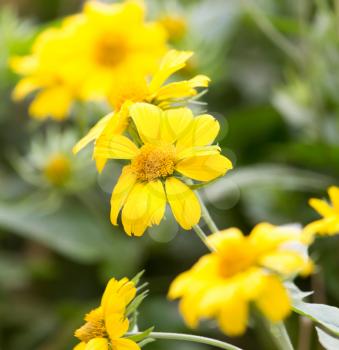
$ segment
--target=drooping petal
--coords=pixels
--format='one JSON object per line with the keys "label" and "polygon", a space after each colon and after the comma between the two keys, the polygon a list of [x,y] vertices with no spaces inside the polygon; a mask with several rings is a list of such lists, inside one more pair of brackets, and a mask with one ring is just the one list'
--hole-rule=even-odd
{"label": "drooping petal", "polygon": [[138,153],[138,148],[130,139],[122,135],[117,134],[105,137],[101,137],[100,140],[98,138],[94,151],[94,158],[118,159],[131,159],[135,157]]}
{"label": "drooping petal", "polygon": [[38,93],[31,104],[29,108],[29,113],[34,117],[38,119],[42,119],[46,118],[50,116],[58,120],[61,120],[67,117],[72,103],[73,97],[71,93],[67,88],[61,87],[52,87],[44,90]]}
{"label": "drooping petal", "polygon": [[31,77],[27,77],[20,80],[15,87],[12,94],[13,98],[13,99],[17,101],[22,99],[32,92],[40,88],[41,87],[41,83],[35,79]]}
{"label": "drooping petal", "polygon": [[222,155],[217,154],[215,155],[186,158],[180,161],[176,166],[176,170],[182,174],[190,178],[200,181],[210,181],[216,178],[225,174],[228,170],[232,169],[232,164],[230,160]]}
{"label": "drooping petal", "polygon": [[85,350],[108,350],[108,340],[104,338],[93,338],[95,339],[91,339],[86,345]]}
{"label": "drooping petal", "polygon": [[110,113],[104,117],[97,122],[89,131],[84,137],[79,140],[72,150],[74,154],[76,154],[85,147],[91,142],[97,139],[107,125],[110,119],[113,117],[114,113]]}
{"label": "drooping petal", "polygon": [[242,299],[241,296],[236,296],[236,295],[232,298],[226,300],[223,306],[218,319],[220,327],[227,335],[232,336],[237,336],[243,334],[246,328],[248,320],[248,302]]}
{"label": "drooping petal", "polygon": [[165,185],[167,198],[172,210],[174,216],[177,221],[184,229],[188,230],[190,229],[199,222],[201,214],[201,209],[200,204],[195,194],[189,187],[179,180],[173,177],[169,177],[166,181]]}
{"label": "drooping petal", "polygon": [[149,208],[148,209],[148,227],[154,224],[159,225],[159,224],[163,217],[165,212],[166,202],[166,197],[164,188],[162,182],[160,180],[148,182],[147,186],[148,196],[147,200]]}
{"label": "drooping petal", "polygon": [[130,108],[130,113],[131,117],[135,124],[140,137],[144,143],[150,143],[157,142],[161,134],[161,131],[164,126],[162,114],[162,110],[158,107],[150,104],[144,103],[134,103]]}
{"label": "drooping petal", "polygon": [[114,347],[115,350],[140,350],[140,348],[138,344],[133,341],[129,339],[120,338],[113,341]]}
{"label": "drooping petal", "polygon": [[189,131],[183,137],[178,140],[177,145],[178,149],[190,148],[196,146],[203,146],[211,144],[215,139],[218,134],[220,127],[219,122],[212,116],[207,114],[196,116]]}
{"label": "drooping petal", "polygon": [[163,58],[160,64],[159,70],[155,73],[151,82],[149,86],[151,92],[157,91],[161,86],[172,74],[186,66],[186,62],[193,54],[193,52],[187,51],[182,51],[170,50]]}
{"label": "drooping petal", "polygon": [[291,310],[291,305],[290,300],[288,294],[281,281],[275,276],[271,275],[266,277],[266,281],[262,291],[255,301],[257,306],[260,310],[269,320],[273,322],[277,322],[282,320],[287,317]]}
{"label": "drooping petal", "polygon": [[119,213],[125,202],[129,194],[136,182],[136,175],[130,171],[129,167],[125,167],[123,170],[121,175],[112,193],[111,202],[111,207],[110,218],[113,225],[117,225],[117,220]]}

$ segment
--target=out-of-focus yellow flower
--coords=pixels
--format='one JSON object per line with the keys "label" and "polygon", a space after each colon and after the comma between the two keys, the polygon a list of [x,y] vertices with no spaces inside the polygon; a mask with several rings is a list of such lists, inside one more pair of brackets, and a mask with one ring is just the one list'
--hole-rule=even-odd
{"label": "out-of-focus yellow flower", "polygon": [[[204,88],[208,86],[210,79],[203,75],[198,75],[189,80],[181,81],[164,84],[170,76],[185,66],[187,61],[194,53],[187,51],[182,51],[170,50],[163,58],[157,71],[148,84],[144,77],[139,75],[129,75],[125,79],[121,80],[111,92],[110,99],[115,112],[109,114],[103,118],[77,143],[73,149],[74,153],[78,152],[88,144],[93,141],[100,139],[100,137],[106,138],[110,135],[122,133],[128,125],[129,110],[131,105],[136,102],[146,102],[151,103],[165,109],[180,105],[185,105],[188,99],[197,94],[197,88]],[[101,171],[106,162],[100,158],[96,158],[98,171]]]}
{"label": "out-of-focus yellow flower", "polygon": [[175,41],[179,40],[183,38],[187,31],[187,23],[184,17],[177,14],[167,14],[160,17],[159,21],[163,26],[166,30],[169,36],[169,39]]}
{"label": "out-of-focus yellow flower", "polygon": [[69,178],[71,174],[71,168],[72,170],[71,163],[69,157],[60,153],[58,153],[51,156],[47,162],[44,169],[44,173],[47,179],[52,185],[57,186],[62,186]]}
{"label": "out-of-focus yellow flower", "polygon": [[73,102],[77,100],[89,100],[96,99],[107,100],[114,86],[118,86],[120,81],[127,75],[138,75],[145,76],[154,72],[166,49],[167,34],[160,24],[153,22],[145,22],[144,15],[145,10],[142,1],[134,0],[128,0],[120,4],[107,4],[97,1],[86,2],[82,13],[66,18],[60,27],[48,29],[39,36],[33,46],[31,55],[24,57],[12,59],[11,65],[16,72],[24,76],[15,89],[14,94],[14,99],[21,99],[37,89],[41,90],[30,105],[30,115],[39,118],[45,118],[49,116],[59,120],[67,117]]}
{"label": "out-of-focus yellow flower", "polygon": [[127,305],[132,301],[136,294],[136,289],[134,283],[126,278],[124,278],[119,281],[113,278],[109,282],[103,295],[100,306],[89,313],[85,316],[86,323],[81,327],[75,331],[75,335],[81,342],[73,350],[107,350],[111,349],[120,350],[139,350],[140,348],[135,342],[129,339],[123,338],[129,328],[129,322],[125,315]]}
{"label": "out-of-focus yellow flower", "polygon": [[307,225],[304,230],[304,237],[307,242],[313,241],[315,234],[324,235],[334,235],[339,233],[339,188],[334,186],[328,187],[328,192],[331,204],[324,200],[313,198],[309,202],[310,206],[314,208],[323,218],[315,221]]}
{"label": "out-of-focus yellow flower", "polygon": [[164,111],[158,107],[147,103],[134,103],[130,109],[130,114],[142,144],[140,148],[125,136],[118,134],[100,138],[96,145],[94,156],[106,159],[123,159],[130,160],[130,164],[124,167],[118,182],[113,191],[111,201],[111,222],[116,225],[119,212],[122,208],[122,223],[127,234],[139,236],[143,234],[147,227],[155,224],[159,224],[164,215],[167,200],[170,205],[175,218],[184,229],[189,229],[199,221],[201,213],[199,201],[193,191],[178,177],[182,175],[195,180],[204,182],[212,180],[226,173],[232,166],[231,162],[225,157],[220,154],[220,147],[211,144],[219,132],[219,123],[211,116],[206,114],[194,117],[190,109],[186,108],[171,109]]}
{"label": "out-of-focus yellow flower", "polygon": [[245,331],[249,316],[249,305],[252,301],[256,306],[270,321],[275,322],[281,321],[290,313],[291,307],[289,296],[281,280],[290,277],[309,269],[310,264],[306,251],[306,247],[301,244],[301,230],[293,227],[277,227],[267,223],[261,223],[254,228],[249,236],[244,236],[240,230],[232,228],[216,233],[208,237],[208,243],[217,250],[212,253],[204,256],[189,270],[178,276],[171,285],[169,295],[170,299],[181,298],[180,309],[187,324],[192,327],[197,327],[200,318],[216,318],[223,332],[231,336],[240,335]]}

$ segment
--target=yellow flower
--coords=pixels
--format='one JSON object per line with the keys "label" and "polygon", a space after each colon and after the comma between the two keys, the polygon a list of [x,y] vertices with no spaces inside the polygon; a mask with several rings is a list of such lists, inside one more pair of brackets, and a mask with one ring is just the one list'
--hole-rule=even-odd
{"label": "yellow flower", "polygon": [[81,342],[73,350],[108,350],[112,349],[117,350],[139,350],[140,348],[135,342],[129,339],[123,338],[129,328],[129,322],[125,315],[127,305],[132,301],[136,294],[136,289],[134,283],[125,278],[118,281],[113,278],[109,282],[103,295],[100,306],[89,313],[85,316],[86,323],[81,327],[75,331],[75,335]]}
{"label": "yellow flower", "polygon": [[315,234],[324,235],[334,235],[339,233],[339,188],[334,186],[330,186],[328,190],[329,197],[332,203],[329,204],[327,201],[319,199],[313,198],[309,201],[310,206],[314,208],[323,218],[315,221],[307,225],[304,230],[304,237],[307,242],[309,242],[313,240]]}
{"label": "yellow flower", "polygon": [[71,163],[70,159],[66,155],[59,153],[52,155],[45,166],[44,173],[48,181],[53,185],[58,186],[62,186],[69,178],[71,174]]}
{"label": "yellow flower", "polygon": [[79,20],[75,16],[67,21],[67,27],[64,23],[61,28],[50,28],[41,33],[37,38],[33,46],[31,55],[22,57],[16,57],[12,58],[10,63],[13,70],[24,77],[19,82],[12,93],[15,100],[21,100],[34,91],[39,90],[29,107],[29,112],[32,117],[39,119],[43,119],[50,116],[57,120],[61,120],[68,116],[73,102],[79,98],[78,86],[81,85],[81,80],[77,75],[68,74],[73,70],[69,67],[76,57],[71,57],[72,47],[74,47],[72,36]]}
{"label": "yellow flower", "polygon": [[123,79],[127,74],[132,76],[136,74],[144,76],[153,73],[166,49],[167,34],[160,24],[153,22],[145,22],[145,9],[142,1],[130,0],[120,4],[107,4],[96,1],[91,1],[86,3],[83,10],[84,18],[83,22],[76,34],[79,42],[76,48],[77,60],[77,68],[86,78],[81,88],[84,98],[102,98],[107,96],[112,88],[119,84],[119,80]]}
{"label": "yellow flower", "polygon": [[184,17],[181,16],[177,14],[167,14],[160,17],[159,21],[163,26],[166,30],[169,36],[169,39],[175,41],[179,40],[183,38],[187,31],[187,23]]}
{"label": "yellow flower", "polygon": [[141,141],[141,148],[125,136],[117,134],[102,138],[97,142],[94,156],[106,159],[121,159],[130,160],[130,164],[124,167],[118,182],[113,191],[111,201],[111,222],[116,225],[119,212],[122,208],[122,222],[127,235],[142,235],[148,226],[159,224],[164,215],[165,207],[168,202],[177,221],[185,229],[189,229],[199,221],[201,213],[199,201],[194,193],[178,176],[182,175],[201,182],[210,181],[226,173],[232,166],[231,162],[225,157],[220,154],[220,147],[211,145],[219,131],[219,123],[211,116],[206,114],[194,117],[190,109],[186,108],[171,109],[164,111],[158,107],[147,103],[134,103],[130,109],[130,114]]}
{"label": "yellow flower", "polygon": [[267,223],[261,223],[254,228],[249,236],[244,236],[241,231],[236,228],[231,228],[214,234],[208,237],[208,243],[215,248],[216,252],[205,255],[189,270],[178,276],[171,285],[168,296],[172,299],[181,298],[180,309],[187,324],[192,327],[197,327],[200,318],[216,318],[223,332],[231,336],[240,335],[245,331],[249,316],[249,304],[254,303],[259,310],[272,322],[277,322],[282,320],[290,313],[291,307],[288,293],[281,280],[309,269],[309,260],[306,253],[306,248],[301,243],[301,233],[299,229],[287,226],[277,227]]}
{"label": "yellow flower", "polygon": [[32,102],[29,112],[32,116],[40,119],[50,116],[58,120],[63,119],[67,116],[74,101],[96,99],[107,100],[110,92],[126,74],[134,75],[139,74],[144,76],[153,72],[158,65],[160,59],[166,50],[166,32],[159,23],[145,22],[144,15],[145,10],[142,1],[130,0],[120,4],[105,4],[97,1],[87,2],[84,7],[83,12],[65,19],[59,28],[50,28],[39,35],[33,46],[31,55],[19,58],[13,58],[11,62],[12,68],[19,74],[24,76],[15,89],[13,94],[15,99],[21,99],[37,89],[41,90]]}
{"label": "yellow flower", "polygon": [[[136,102],[146,102],[154,104],[164,109],[170,108],[173,105],[184,105],[190,97],[197,95],[197,88],[204,88],[208,86],[209,82],[209,78],[203,75],[198,75],[189,80],[181,81],[164,84],[170,76],[185,66],[187,61],[194,53],[187,51],[182,51],[170,50],[164,57],[161,62],[159,68],[148,84],[144,76],[136,75],[129,75],[119,82],[111,92],[110,97],[111,102],[114,107],[115,112],[109,114],[103,118],[77,143],[73,149],[74,153],[78,152],[92,141],[97,141],[101,137],[105,138],[110,135],[122,133],[128,125],[129,110],[131,105]],[[98,171],[101,171],[106,162],[100,158],[96,158]]]}

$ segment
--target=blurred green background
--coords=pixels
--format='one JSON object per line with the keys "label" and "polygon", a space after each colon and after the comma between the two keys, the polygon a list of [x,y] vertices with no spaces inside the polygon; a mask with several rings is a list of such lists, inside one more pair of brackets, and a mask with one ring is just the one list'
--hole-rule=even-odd
{"label": "blurred green background", "polygon": [[[72,332],[81,324],[83,314],[98,302],[107,280],[111,277],[131,276],[146,268],[144,280],[149,282],[150,294],[140,309],[140,329],[155,325],[157,331],[188,332],[178,312],[176,303],[165,300],[168,287],[175,276],[189,267],[206,251],[194,234],[180,230],[169,214],[159,228],[152,228],[143,238],[129,238],[120,230],[109,223],[109,196],[118,172],[113,166],[109,166],[100,177],[96,175],[88,153],[82,155],[87,168],[74,169],[75,184],[61,189],[46,182],[43,171],[44,163],[55,144],[69,145],[80,136],[70,120],[59,126],[53,122],[38,123],[27,116],[27,101],[16,105],[11,99],[11,91],[18,79],[8,68],[8,59],[13,55],[27,54],[36,35],[51,22],[57,22],[60,17],[80,10],[83,2],[76,0],[0,0],[0,239],[0,350],[69,350],[76,342]],[[186,28],[179,38],[173,38],[173,47],[195,50],[196,54],[186,73],[203,73],[211,76],[212,82],[208,94],[203,97],[209,104],[209,111],[219,119],[223,129],[218,141],[227,155],[234,161],[235,169],[224,178],[201,191],[219,227],[237,226],[247,232],[259,221],[268,221],[275,224],[296,223],[305,224],[318,217],[306,203],[311,196],[325,197],[327,185],[338,185],[339,159],[339,1],[313,0],[244,0],[158,1],[147,1],[152,18],[175,14],[185,20]],[[313,300],[339,305],[338,251],[339,237],[317,239],[311,253],[319,268],[313,280],[301,279],[296,282],[304,290],[315,289]],[[264,334],[250,328],[245,336],[229,340],[246,350],[275,349]],[[159,341],[146,346],[151,350],[208,350],[206,346]],[[313,333],[309,349],[298,343],[299,319],[293,315],[286,323],[298,350],[319,349]],[[208,336],[225,339],[211,324],[205,323],[195,332]],[[91,113],[96,120],[105,113],[100,106],[91,106]]]}

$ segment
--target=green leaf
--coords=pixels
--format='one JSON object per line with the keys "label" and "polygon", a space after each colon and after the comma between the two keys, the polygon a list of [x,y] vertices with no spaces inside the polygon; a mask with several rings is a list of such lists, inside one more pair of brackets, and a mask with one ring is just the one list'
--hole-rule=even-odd
{"label": "green leaf", "polygon": [[339,338],[331,335],[325,332],[321,329],[318,327],[316,327],[316,329],[320,344],[327,350],[338,350],[339,348]]}
{"label": "green leaf", "polygon": [[132,340],[136,342],[138,342],[142,341],[150,335],[150,334],[154,329],[153,325],[152,327],[149,328],[142,332],[139,332],[135,334],[129,335],[127,338]]}
{"label": "green leaf", "polygon": [[145,291],[136,297],[134,299],[128,306],[126,312],[126,316],[128,316],[135,312],[143,301],[147,296],[148,295],[148,291],[147,290]]}
{"label": "green leaf", "polygon": [[293,311],[301,315],[306,317],[319,324],[334,335],[339,336],[339,308],[323,304],[309,303],[303,301],[302,299],[309,294],[301,292],[299,290],[296,286],[292,284],[288,284],[287,286],[290,291],[290,293],[292,300],[292,305]]}

